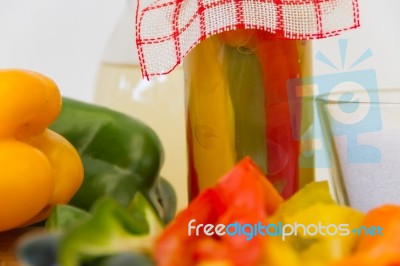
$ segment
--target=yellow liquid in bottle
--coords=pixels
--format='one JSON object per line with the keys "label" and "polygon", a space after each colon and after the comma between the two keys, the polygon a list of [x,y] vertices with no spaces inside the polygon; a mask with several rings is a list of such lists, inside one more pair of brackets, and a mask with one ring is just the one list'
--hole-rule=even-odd
{"label": "yellow liquid in bottle", "polygon": [[138,65],[125,65],[106,63],[102,63],[99,70],[97,83],[95,93],[95,103],[124,113],[142,121],[152,128],[161,140],[164,150],[164,164],[160,174],[169,181],[173,186],[177,194],[178,200],[178,210],[186,206],[187,200],[187,171],[184,99],[183,83],[184,81],[182,68],[178,68],[166,76],[158,77],[150,81],[142,80],[140,68]]}

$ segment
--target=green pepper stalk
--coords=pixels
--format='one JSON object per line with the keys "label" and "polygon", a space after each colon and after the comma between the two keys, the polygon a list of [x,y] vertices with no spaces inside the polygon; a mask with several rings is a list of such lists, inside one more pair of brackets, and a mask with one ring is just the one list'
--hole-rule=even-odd
{"label": "green pepper stalk", "polygon": [[69,205],[60,204],[55,206],[52,210],[47,220],[46,221],[45,226],[46,230],[52,233],[59,234],[65,233],[76,226],[83,221],[91,218],[91,214],[88,212],[73,206]]}
{"label": "green pepper stalk", "polygon": [[58,205],[54,207],[46,223],[46,232],[25,238],[18,244],[17,253],[19,261],[31,266],[58,265],[93,266],[153,265],[151,251],[155,238],[162,229],[163,225],[151,205],[141,194],[137,193],[128,208],[121,207],[113,198],[101,198],[97,200],[90,212],[68,205]]}
{"label": "green pepper stalk", "polygon": [[114,200],[110,198],[102,198],[94,205],[91,218],[75,227],[63,236],[60,244],[59,255],[59,264],[65,266],[79,266],[80,264],[93,258],[127,252],[137,252],[145,254],[150,254],[153,246],[154,240],[162,230],[163,226],[161,221],[158,217],[153,208],[141,194],[137,193],[128,209],[123,208]]}

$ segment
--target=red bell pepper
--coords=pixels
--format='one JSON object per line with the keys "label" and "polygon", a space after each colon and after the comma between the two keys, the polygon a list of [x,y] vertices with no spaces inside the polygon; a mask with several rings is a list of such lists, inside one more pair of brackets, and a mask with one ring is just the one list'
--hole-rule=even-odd
{"label": "red bell pepper", "polygon": [[[262,238],[266,236],[256,235],[250,240],[246,240],[245,234],[230,236],[226,234],[221,236],[216,235],[208,236],[204,233],[204,225],[211,224],[215,226],[219,224],[227,225],[232,223],[249,224],[265,223],[268,216],[274,213],[283,200],[279,194],[250,159],[246,158],[240,162],[212,188],[205,190],[191,202],[187,209],[181,212],[156,241],[155,254],[157,265],[164,266],[179,266],[193,265],[205,261],[228,261],[233,265],[244,266],[258,265],[261,261],[265,242]],[[199,229],[196,236],[196,225],[203,224]],[[189,223],[194,226],[189,229]]]}

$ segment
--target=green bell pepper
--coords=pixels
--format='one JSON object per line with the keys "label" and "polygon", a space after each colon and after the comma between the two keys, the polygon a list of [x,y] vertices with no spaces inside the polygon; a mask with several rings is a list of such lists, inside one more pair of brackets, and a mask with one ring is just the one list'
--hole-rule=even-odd
{"label": "green bell pepper", "polygon": [[137,192],[127,208],[121,206],[115,199],[104,197],[98,199],[89,212],[67,205],[58,205],[53,209],[46,223],[46,233],[35,235],[21,242],[18,246],[17,251],[18,259],[26,265],[33,266],[53,265],[72,266],[94,266],[155,265],[151,257],[151,251],[155,240],[163,228],[163,224],[153,208],[140,192]]}
{"label": "green bell pepper", "polygon": [[136,193],[134,198],[128,208],[121,207],[113,198],[100,198],[94,205],[91,211],[91,217],[82,221],[76,226],[65,232],[61,239],[58,257],[59,264],[65,266],[77,266],[83,263],[89,263],[94,259],[104,256],[110,256],[128,252],[136,252],[140,254],[150,254],[155,239],[163,228],[163,224],[148,201],[143,197],[141,193]]}
{"label": "green bell pepper", "polygon": [[136,193],[140,191],[151,203],[165,223],[169,221],[174,216],[176,205],[175,193],[169,183],[159,177],[159,172],[163,162],[163,152],[161,144],[154,131],[142,122],[123,114],[106,108],[69,99],[63,98],[62,112],[50,128],[67,138],[78,151],[82,159],[85,171],[85,176],[82,186],[70,202],[71,205],[87,210],[91,208],[96,199],[105,196],[113,198],[121,205],[127,207]]}

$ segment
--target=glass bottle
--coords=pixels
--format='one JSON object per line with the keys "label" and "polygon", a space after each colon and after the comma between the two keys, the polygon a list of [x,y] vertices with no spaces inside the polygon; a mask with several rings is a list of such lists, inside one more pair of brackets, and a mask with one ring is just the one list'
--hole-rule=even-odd
{"label": "glass bottle", "polygon": [[151,127],[159,137],[163,146],[165,155],[161,175],[170,181],[177,193],[178,199],[178,208],[182,208],[186,204],[187,198],[186,186],[187,172],[185,125],[183,75],[183,70],[180,66],[168,75],[155,78],[149,81],[142,79],[134,37],[134,20],[136,3],[132,0],[128,0],[123,13],[108,43],[99,69],[94,98],[95,103],[102,105],[127,114],[142,121]]}

